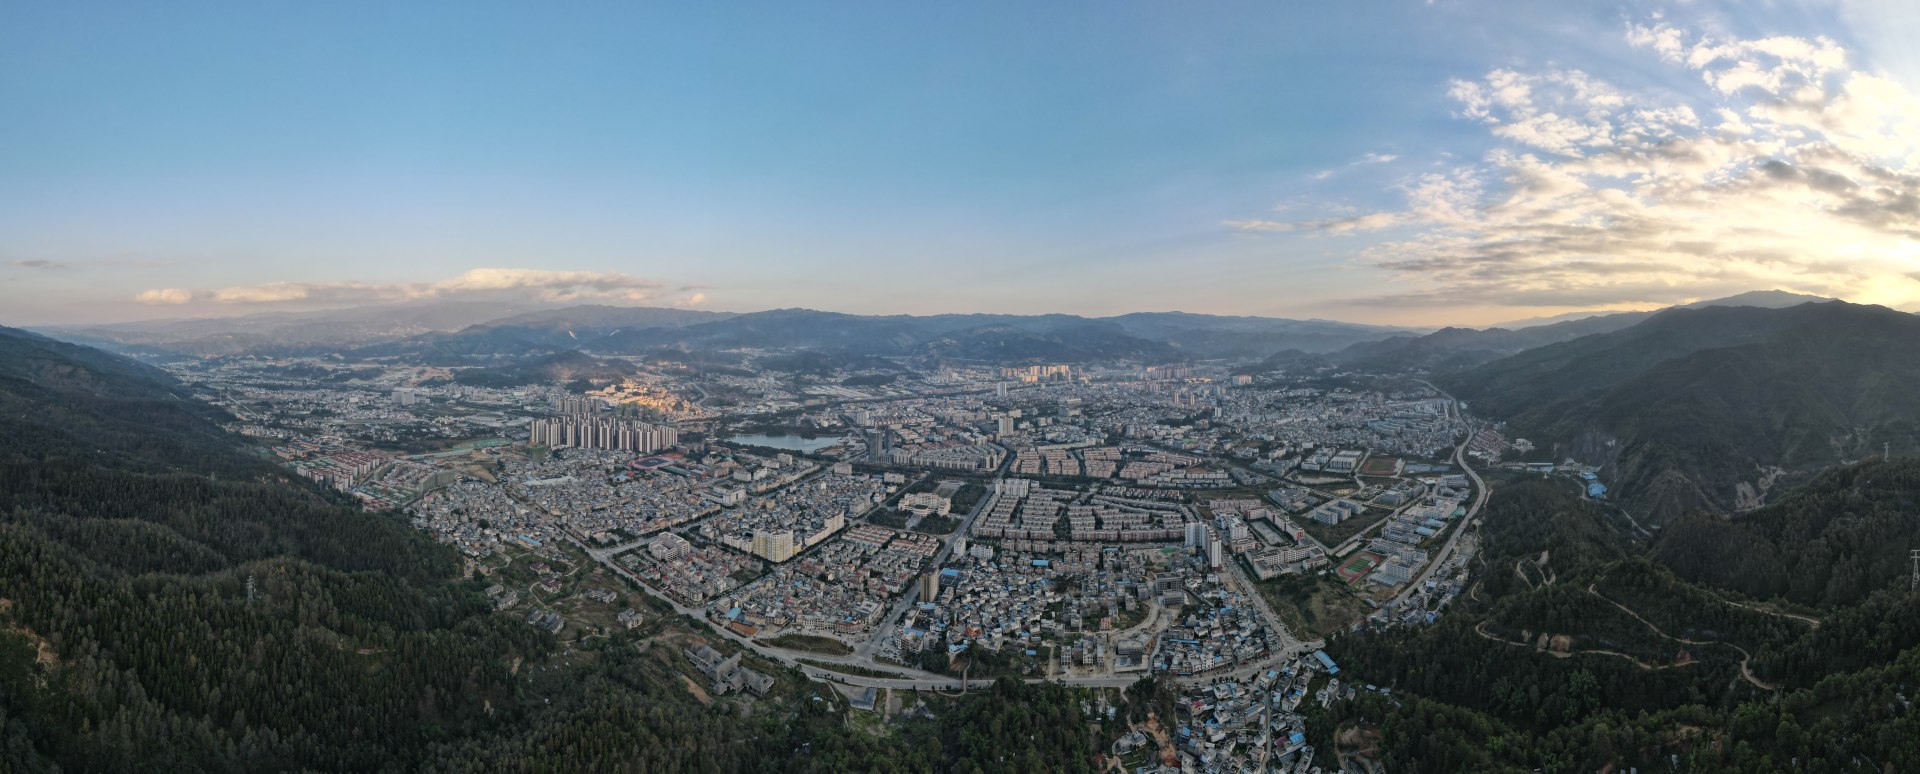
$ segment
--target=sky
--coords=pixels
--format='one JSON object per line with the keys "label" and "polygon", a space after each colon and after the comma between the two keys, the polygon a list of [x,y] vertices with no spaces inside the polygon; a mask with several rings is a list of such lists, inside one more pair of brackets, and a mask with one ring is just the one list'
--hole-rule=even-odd
{"label": "sky", "polygon": [[1411,325],[1479,324],[1587,310],[1645,309],[1773,287],[1911,309],[1920,306],[1920,60],[1920,8],[1887,1],[1570,3],[1390,0],[1337,3],[1138,2],[641,4],[440,2],[0,3],[0,325],[111,322],[434,300],[636,304],[744,311],[795,306],[858,313],[1191,311]]}

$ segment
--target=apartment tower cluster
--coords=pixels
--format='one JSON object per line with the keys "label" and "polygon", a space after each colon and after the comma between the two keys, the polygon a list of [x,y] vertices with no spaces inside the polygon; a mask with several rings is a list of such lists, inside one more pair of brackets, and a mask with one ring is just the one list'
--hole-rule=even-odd
{"label": "apartment tower cluster", "polygon": [[1049,365],[1034,365],[1022,368],[1000,368],[1000,377],[1028,383],[1039,382],[1072,382],[1072,369],[1070,365],[1062,364],[1051,364]]}
{"label": "apartment tower cluster", "polygon": [[650,453],[676,445],[678,441],[678,431],[675,427],[600,415],[607,405],[597,399],[585,397],[564,397],[556,403],[557,416],[533,420],[530,424],[529,443],[550,448],[570,447]]}

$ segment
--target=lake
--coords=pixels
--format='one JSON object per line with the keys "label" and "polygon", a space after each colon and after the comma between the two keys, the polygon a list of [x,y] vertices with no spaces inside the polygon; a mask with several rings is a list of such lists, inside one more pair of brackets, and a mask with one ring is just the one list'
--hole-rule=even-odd
{"label": "lake", "polygon": [[753,434],[751,435],[737,435],[726,439],[728,443],[781,449],[809,453],[841,443],[842,439],[836,436],[827,436],[810,438],[794,435],[769,435]]}

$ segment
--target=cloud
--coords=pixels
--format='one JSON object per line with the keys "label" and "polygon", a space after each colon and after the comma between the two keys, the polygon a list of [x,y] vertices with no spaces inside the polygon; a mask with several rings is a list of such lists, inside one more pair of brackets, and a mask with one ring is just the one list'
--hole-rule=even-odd
{"label": "cloud", "polygon": [[139,303],[167,305],[348,306],[427,300],[478,300],[533,301],[556,303],[657,303],[687,305],[703,302],[706,296],[688,287],[673,289],[660,282],[615,272],[595,272],[502,268],[477,268],[446,280],[430,283],[313,282],[282,282],[209,289],[158,288],[144,291],[134,297]]}
{"label": "cloud", "polygon": [[1343,234],[1381,229],[1403,222],[1405,217],[1397,213],[1374,213],[1356,216],[1294,222],[1258,219],[1225,221],[1227,226],[1243,232],[1289,233],[1296,232],[1313,232],[1331,234]]}
{"label": "cloud", "polygon": [[56,261],[40,259],[20,259],[7,262],[9,266],[47,271],[59,271],[71,269],[72,265]]}
{"label": "cloud", "polygon": [[134,298],[138,303],[161,305],[177,305],[191,303],[195,297],[194,291],[177,288],[147,289],[139,294]]}
{"label": "cloud", "polygon": [[1844,48],[1825,38],[1726,39],[1704,36],[1659,21],[1627,27],[1626,40],[1684,86],[1679,96],[1630,94],[1582,70],[1497,68],[1480,78],[1454,80],[1447,88],[1460,118],[1483,126],[1498,146],[1480,159],[1396,184],[1406,203],[1397,209],[1318,220],[1228,220],[1235,231],[1274,234],[1375,233],[1357,261],[1386,273],[1390,285],[1365,303],[1436,307],[1449,305],[1576,306],[1666,303],[1769,286],[1899,306],[1920,298],[1912,282],[1887,282],[1920,270],[1920,97],[1885,75],[1857,68]]}

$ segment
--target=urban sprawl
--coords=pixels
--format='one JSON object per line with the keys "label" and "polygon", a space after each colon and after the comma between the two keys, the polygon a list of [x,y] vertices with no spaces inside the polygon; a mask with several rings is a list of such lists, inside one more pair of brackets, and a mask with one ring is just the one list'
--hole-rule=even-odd
{"label": "urban sprawl", "polygon": [[[1160,737],[1132,728],[1112,750],[1133,770],[1316,771],[1301,704],[1338,702],[1370,687],[1349,677],[1320,649],[1325,637],[1361,628],[1431,624],[1465,585],[1484,470],[1527,443],[1473,423],[1449,397],[1420,382],[1345,384],[1324,374],[1238,373],[1202,365],[942,367],[872,379],[858,370],[828,378],[749,368],[716,375],[635,359],[641,375],[613,385],[464,386],[457,372],[399,364],[228,360],[170,366],[234,415],[236,431],[260,438],[287,468],[374,510],[397,512],[466,555],[475,572],[522,561],[535,575],[530,587],[490,590],[501,613],[555,633],[586,625],[541,602],[574,567],[598,565],[741,647],[856,691],[961,690],[1004,675],[1110,689],[1161,674],[1183,690],[1180,714]],[[707,646],[683,654],[716,691],[765,692],[770,678]],[[1288,589],[1317,582],[1355,608],[1351,620],[1307,628]],[[1606,494],[1590,470],[1534,466],[1533,472],[1582,476],[1592,497]],[[649,614],[629,606],[616,619],[632,627]],[[349,378],[313,380],[314,370],[345,371]],[[597,587],[581,592],[607,602],[619,597]]]}

